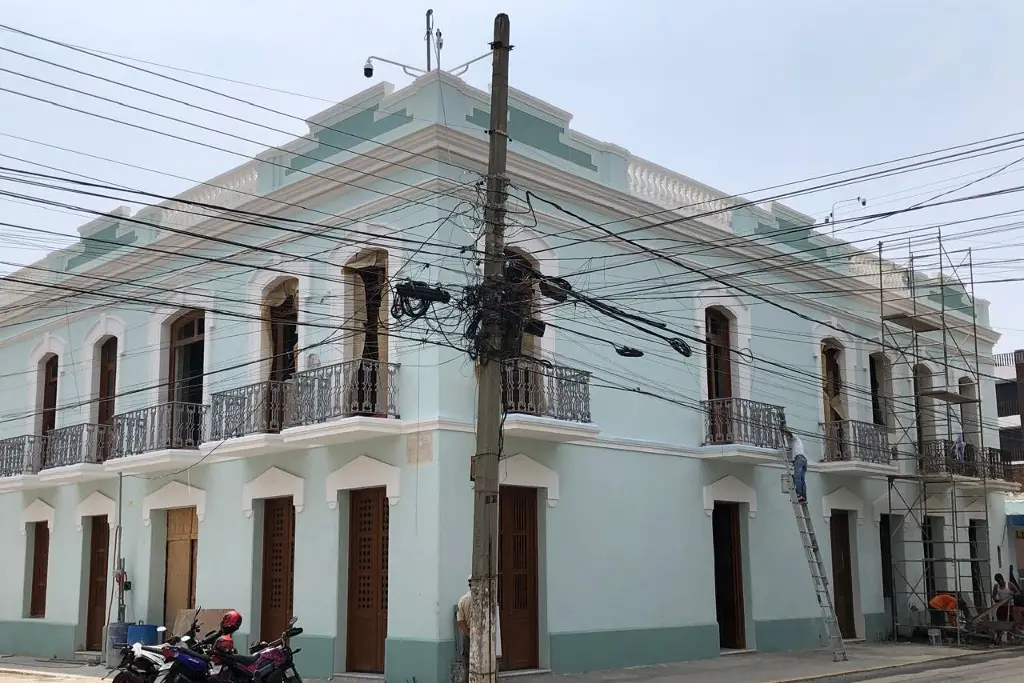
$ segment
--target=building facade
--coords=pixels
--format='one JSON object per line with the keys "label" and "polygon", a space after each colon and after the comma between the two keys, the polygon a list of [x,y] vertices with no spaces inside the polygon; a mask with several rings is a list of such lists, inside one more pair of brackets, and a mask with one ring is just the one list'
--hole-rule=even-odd
{"label": "building facade", "polygon": [[[380,84],[310,119],[310,134],[176,197],[138,212],[114,211],[80,228],[83,241],[9,277],[0,330],[0,541],[9,554],[0,588],[0,651],[64,656],[101,647],[113,600],[112,562],[124,557],[128,622],[168,623],[182,607],[236,608],[246,616],[239,640],[274,637],[293,614],[300,619],[299,666],[306,677],[359,672],[427,683],[448,680],[455,649],[453,610],[470,574],[475,397],[474,364],[436,330],[454,319],[442,305],[418,321],[394,315],[394,281],[438,282],[457,295],[476,274],[480,224],[470,208],[487,155],[488,94],[436,71],[399,90]],[[884,638],[911,602],[894,600],[892,540],[910,511],[892,503],[894,486],[909,500],[919,484],[922,440],[897,438],[896,419],[930,411],[879,335],[878,259],[813,231],[811,219],[782,205],[746,203],[570,129],[570,114],[518,91],[511,92],[509,173],[514,183],[598,225],[631,219],[647,241],[686,267],[660,262],[543,203],[516,201],[508,258],[699,340],[690,358],[622,323],[579,308],[544,303],[536,286],[522,303],[547,325],[542,336],[523,336],[523,358],[503,368],[504,429],[499,554],[504,668],[573,672],[715,656],[726,650],[817,648],[822,620],[784,486],[781,420],[803,436],[811,459],[809,499],[846,636]],[[988,305],[977,299],[979,361],[952,380],[973,382],[977,467],[949,482],[973,501],[960,515],[1002,520],[1003,491],[1017,488],[987,463],[984,443],[998,444]],[[998,566],[1008,539],[997,524],[985,530],[991,566]],[[70,288],[87,289],[57,315],[47,302]],[[954,426],[929,412],[927,440],[936,442]],[[908,523],[900,541],[921,546],[921,530]],[[644,349],[644,357],[620,357],[615,344]],[[937,589],[954,589],[956,573],[938,579]],[[719,246],[711,252],[678,248],[694,242]],[[935,356],[917,364],[942,375]],[[902,306],[899,282],[890,305]]]}

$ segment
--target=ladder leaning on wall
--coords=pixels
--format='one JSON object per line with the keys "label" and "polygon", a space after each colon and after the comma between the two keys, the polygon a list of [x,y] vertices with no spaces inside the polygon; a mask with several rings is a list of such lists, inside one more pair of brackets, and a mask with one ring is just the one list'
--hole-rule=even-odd
{"label": "ladder leaning on wall", "polygon": [[799,502],[794,484],[794,469],[793,456],[790,439],[785,437],[784,459],[786,466],[786,473],[783,478],[783,490],[788,492],[796,519],[798,529],[809,567],[817,599],[823,614],[827,644],[835,662],[848,660],[846,649],[835,611],[827,574],[820,551],[807,504]]}

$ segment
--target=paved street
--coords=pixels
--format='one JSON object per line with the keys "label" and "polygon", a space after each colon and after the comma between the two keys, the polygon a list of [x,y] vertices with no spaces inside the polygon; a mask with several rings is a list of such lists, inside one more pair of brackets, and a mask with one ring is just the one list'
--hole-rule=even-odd
{"label": "paved street", "polygon": [[[501,677],[507,683],[787,683],[858,683],[863,680],[877,683],[1024,683],[1024,651],[998,650],[981,651],[913,644],[862,644],[849,644],[850,661],[835,663],[826,651],[815,651],[739,654],[712,659],[573,675],[534,674]],[[109,670],[79,663],[40,660],[28,657],[0,657],[0,683],[99,683]],[[899,673],[879,671],[889,667],[900,667]],[[317,683],[316,679],[305,679],[309,683]],[[341,675],[342,681],[353,680]]]}
{"label": "paved street", "polygon": [[1006,659],[944,669],[926,671],[871,680],[875,683],[1009,683],[1017,683],[1024,682],[1024,656],[1010,659]]}

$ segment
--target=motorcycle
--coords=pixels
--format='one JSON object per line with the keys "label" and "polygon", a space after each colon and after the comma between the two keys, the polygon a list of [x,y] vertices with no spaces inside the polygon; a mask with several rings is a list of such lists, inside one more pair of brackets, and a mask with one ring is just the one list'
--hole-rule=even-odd
{"label": "motorcycle", "polygon": [[291,650],[290,639],[301,634],[304,629],[293,626],[297,621],[297,617],[292,617],[289,623],[289,628],[276,640],[270,643],[262,641],[252,644],[249,656],[236,653],[231,635],[223,635],[218,638],[211,652],[211,661],[213,665],[210,674],[212,679],[242,683],[257,681],[261,683],[303,683],[292,657],[302,649]]}
{"label": "motorcycle", "polygon": [[[138,643],[128,644],[121,649],[121,661],[115,668],[116,673],[112,683],[154,683],[161,668],[166,662],[164,648],[167,646],[182,645],[186,647],[196,647],[195,638],[199,627],[198,620],[199,609],[188,631],[180,636],[171,635],[160,645],[151,646]],[[164,626],[159,626],[156,631],[162,639],[169,630]]]}

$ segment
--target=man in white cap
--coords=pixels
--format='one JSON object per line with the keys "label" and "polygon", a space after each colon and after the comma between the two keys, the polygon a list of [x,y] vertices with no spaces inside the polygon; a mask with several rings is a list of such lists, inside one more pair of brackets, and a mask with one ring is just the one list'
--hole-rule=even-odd
{"label": "man in white cap", "polygon": [[[457,623],[460,630],[468,639],[470,636],[470,621],[472,617],[472,604],[471,591],[467,591],[458,601],[457,610]],[[497,604],[495,604],[495,612],[493,621],[495,636],[495,656],[500,661],[502,654],[501,646],[500,613]],[[468,645],[465,649],[465,657],[468,658],[469,648]],[[472,577],[470,576],[468,580],[471,586]]]}

